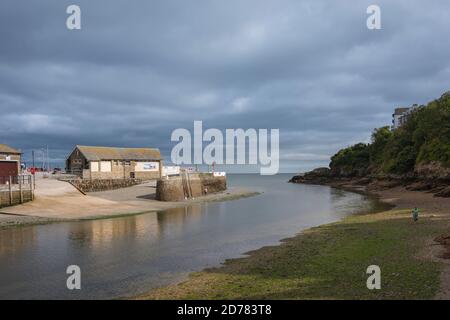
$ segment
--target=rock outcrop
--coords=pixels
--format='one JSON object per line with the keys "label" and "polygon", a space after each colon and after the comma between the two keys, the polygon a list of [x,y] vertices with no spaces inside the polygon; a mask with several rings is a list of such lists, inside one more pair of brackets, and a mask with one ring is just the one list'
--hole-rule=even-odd
{"label": "rock outcrop", "polygon": [[450,196],[450,186],[447,186],[447,187],[436,193],[435,196],[440,197],[445,197],[449,198]]}
{"label": "rock outcrop", "polygon": [[417,165],[415,169],[415,174],[417,178],[424,179],[450,180],[450,168],[448,167],[444,167],[441,163],[437,162],[429,162],[431,163]]}
{"label": "rock outcrop", "polygon": [[395,187],[402,186],[411,191],[421,191],[433,193],[437,197],[450,197],[450,179],[447,177],[445,169],[429,166],[427,168],[423,167],[421,173],[400,175],[387,175],[377,174],[363,176],[355,175],[351,176],[345,175],[341,175],[327,168],[319,168],[306,173],[293,176],[289,182],[294,183],[299,183],[323,185],[328,185],[338,187],[348,187],[352,188],[359,187],[363,187],[369,191],[373,191],[390,189]]}

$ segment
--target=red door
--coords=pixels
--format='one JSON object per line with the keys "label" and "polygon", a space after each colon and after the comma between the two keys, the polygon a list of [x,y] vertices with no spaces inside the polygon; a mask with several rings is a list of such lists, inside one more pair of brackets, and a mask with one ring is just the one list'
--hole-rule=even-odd
{"label": "red door", "polygon": [[0,177],[18,176],[18,166],[17,162],[0,161]]}

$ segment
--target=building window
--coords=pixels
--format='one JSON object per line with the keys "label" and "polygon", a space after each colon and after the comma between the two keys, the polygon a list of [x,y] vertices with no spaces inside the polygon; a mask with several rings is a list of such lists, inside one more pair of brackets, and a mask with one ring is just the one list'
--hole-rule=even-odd
{"label": "building window", "polygon": [[103,172],[111,172],[112,170],[111,165],[111,161],[101,161],[100,164],[100,171]]}
{"label": "building window", "polygon": [[92,172],[98,172],[99,170],[99,162],[94,161],[90,162],[91,173]]}

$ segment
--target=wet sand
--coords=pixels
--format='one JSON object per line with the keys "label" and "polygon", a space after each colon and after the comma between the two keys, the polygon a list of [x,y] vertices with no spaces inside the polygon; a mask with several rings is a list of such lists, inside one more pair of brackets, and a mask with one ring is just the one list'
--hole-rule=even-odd
{"label": "wet sand", "polygon": [[178,202],[163,202],[155,200],[156,189],[153,182],[116,190],[90,193],[84,195],[67,182],[51,179],[36,179],[35,200],[24,204],[0,209],[0,228],[28,224],[36,224],[63,221],[74,221],[86,219],[96,219],[144,213],[185,206],[194,203],[229,200],[256,195],[253,191],[240,188],[231,188],[226,191],[197,198]]}

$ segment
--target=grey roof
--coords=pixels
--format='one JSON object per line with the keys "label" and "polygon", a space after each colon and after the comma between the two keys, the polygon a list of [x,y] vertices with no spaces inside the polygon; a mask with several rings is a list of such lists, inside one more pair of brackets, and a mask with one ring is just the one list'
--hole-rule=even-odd
{"label": "grey roof", "polygon": [[399,107],[401,108],[396,108],[394,112],[394,115],[400,115],[404,113],[410,109],[411,108]]}
{"label": "grey roof", "polygon": [[4,144],[0,144],[0,153],[18,154],[22,154],[20,153],[22,152],[9,146]]}
{"label": "grey roof", "polygon": [[129,148],[109,147],[87,146],[77,146],[76,148],[81,152],[88,161],[113,160],[129,160],[127,161],[136,160],[161,160],[161,155],[159,149],[151,148]]}

